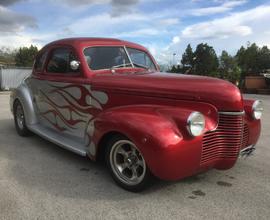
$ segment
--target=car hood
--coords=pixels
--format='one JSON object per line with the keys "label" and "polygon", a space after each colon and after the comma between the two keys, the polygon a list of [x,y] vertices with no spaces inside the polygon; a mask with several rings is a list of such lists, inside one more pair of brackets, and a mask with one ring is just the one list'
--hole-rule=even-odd
{"label": "car hood", "polygon": [[206,102],[212,104],[220,111],[243,111],[243,101],[242,96],[238,88],[231,83],[220,79],[202,76],[154,72],[150,73],[146,73],[141,73],[101,74],[94,76],[92,82],[94,87],[96,88],[125,93],[148,96],[163,97],[181,100],[186,100]]}

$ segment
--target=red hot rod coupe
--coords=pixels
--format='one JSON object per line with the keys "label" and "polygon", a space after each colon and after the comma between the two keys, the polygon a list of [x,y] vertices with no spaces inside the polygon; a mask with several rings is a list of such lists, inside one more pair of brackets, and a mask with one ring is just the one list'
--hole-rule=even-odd
{"label": "red hot rod coupe", "polygon": [[153,176],[166,180],[177,180],[212,168],[221,169],[229,169],[235,164],[239,156],[248,155],[253,151],[260,134],[260,120],[263,110],[261,100],[244,100],[238,88],[229,82],[214,78],[190,75],[161,73],[157,64],[147,49],[137,44],[115,39],[93,38],[72,38],[55,41],[45,46],[37,55],[31,76],[25,79],[21,84],[11,95],[10,104],[14,117],[16,129],[19,135],[25,136],[32,132],[60,146],[83,156],[88,156],[93,160],[104,158],[114,180],[125,189],[132,191],[139,191],[146,187]]}

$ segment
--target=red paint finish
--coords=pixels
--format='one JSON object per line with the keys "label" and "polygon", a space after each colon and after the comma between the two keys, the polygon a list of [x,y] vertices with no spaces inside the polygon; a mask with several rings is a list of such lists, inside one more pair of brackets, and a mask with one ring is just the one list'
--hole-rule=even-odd
{"label": "red paint finish", "polygon": [[[147,164],[154,175],[162,179],[175,180],[212,168],[223,169],[229,169],[235,164],[240,149],[252,144],[256,144],[260,134],[260,120],[254,120],[251,115],[252,111],[251,106],[255,100],[244,100],[238,88],[226,81],[208,77],[160,73],[154,60],[157,71],[148,72],[141,68],[128,68],[116,69],[114,73],[110,70],[91,71],[84,58],[83,52],[84,48],[94,46],[124,46],[143,50],[152,57],[144,47],[133,43],[114,39],[90,38],[75,38],[56,41],[44,47],[42,51],[49,51],[54,47],[69,46],[74,50],[81,64],[80,72],[77,76],[57,75],[47,73],[45,69],[40,73],[33,72],[34,77],[45,80],[67,82],[77,84],[89,84],[93,90],[105,92],[108,96],[108,103],[102,106],[103,110],[95,115],[95,129],[92,141],[98,146],[103,136],[110,132],[120,132],[132,140],[140,150],[145,158]],[[195,138],[190,136],[187,130],[187,118],[192,111],[200,111],[206,117],[206,127],[203,135]],[[246,114],[235,119],[228,117],[221,118],[218,112],[241,112],[245,110]],[[224,133],[224,129],[230,129],[233,123],[238,123],[235,129]],[[206,136],[208,141],[213,143],[204,150]],[[243,147],[244,127],[246,126],[245,134],[246,140]],[[221,134],[227,134],[226,139],[217,137]]]}
{"label": "red paint finish", "polygon": [[[157,176],[163,179],[178,179],[196,172],[199,167],[200,163],[202,141],[202,137],[192,138],[188,133],[186,127],[186,121],[189,114],[193,111],[192,106],[196,108],[193,103],[187,103],[183,102],[181,107],[176,107],[157,105],[130,105],[114,108],[110,108],[98,117],[96,123],[96,135],[97,141],[104,134],[110,131],[111,127],[115,131],[125,134],[135,143],[143,154],[152,172]],[[206,129],[213,129],[216,127],[217,115],[216,109],[210,105],[201,103],[201,112],[207,115]]]}
{"label": "red paint finish", "polygon": [[178,100],[187,100],[199,102],[206,102],[214,105],[221,111],[243,111],[243,102],[241,94],[237,87],[226,81],[218,79],[207,77],[187,75],[162,73],[146,73],[144,72],[139,74],[115,74],[117,75],[108,74],[98,75],[93,78],[93,83],[96,89],[100,89],[104,88],[106,90],[130,94],[130,95],[134,94],[153,97],[163,97]]}

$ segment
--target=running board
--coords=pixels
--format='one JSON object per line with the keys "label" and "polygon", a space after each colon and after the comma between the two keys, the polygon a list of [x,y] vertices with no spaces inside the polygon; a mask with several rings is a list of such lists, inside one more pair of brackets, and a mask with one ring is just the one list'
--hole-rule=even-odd
{"label": "running board", "polygon": [[35,124],[37,125],[28,126],[29,130],[30,130],[36,134],[49,141],[63,148],[73,152],[79,155],[83,156],[87,156],[87,149],[83,143],[79,143],[81,142],[79,140],[75,141],[70,138],[66,137],[67,136],[57,134],[56,132],[48,128],[45,128],[39,124]]}

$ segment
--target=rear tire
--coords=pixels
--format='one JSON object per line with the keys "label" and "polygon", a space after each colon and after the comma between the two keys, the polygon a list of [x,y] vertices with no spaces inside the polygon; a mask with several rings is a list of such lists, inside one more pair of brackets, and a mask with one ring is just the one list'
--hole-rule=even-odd
{"label": "rear tire", "polygon": [[112,177],[117,184],[126,190],[134,192],[139,192],[143,190],[151,184],[152,180],[152,175],[141,153],[134,143],[124,136],[122,135],[114,135],[107,143],[105,157],[107,165],[110,171]]}
{"label": "rear tire", "polygon": [[19,135],[25,137],[30,135],[31,133],[27,127],[25,121],[25,116],[23,107],[20,101],[16,100],[14,104],[14,121],[16,130]]}

